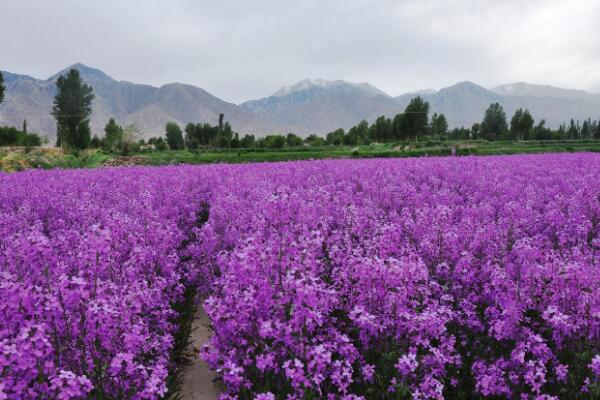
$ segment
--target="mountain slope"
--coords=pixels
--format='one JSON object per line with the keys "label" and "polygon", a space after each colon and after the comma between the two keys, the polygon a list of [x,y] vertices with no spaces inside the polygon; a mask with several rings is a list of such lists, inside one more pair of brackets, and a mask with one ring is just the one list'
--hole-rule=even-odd
{"label": "mountain slope", "polygon": [[335,81],[328,81],[320,80],[303,80],[292,86],[284,88],[270,96],[257,100],[250,101],[240,104],[241,108],[269,120],[277,125],[286,127],[290,130],[300,134],[319,133],[323,134],[339,128],[347,129],[364,119],[372,121],[379,115],[393,116],[400,111],[394,99],[368,83],[352,83],[339,80]]}
{"label": "mountain slope", "polygon": [[[454,85],[441,89],[436,92],[427,92],[419,94],[423,99],[429,102],[431,112],[444,113],[447,118],[450,127],[461,126],[470,126],[475,122],[481,121],[485,111],[492,102],[502,102],[502,96],[499,95],[471,82],[461,82]],[[396,97],[396,101],[403,109],[416,94],[406,94]]]}
{"label": "mountain slope", "polygon": [[592,101],[600,101],[600,95],[596,94],[591,94],[583,90],[570,89],[560,88],[548,85],[543,85],[531,84],[523,82],[515,82],[517,83],[506,84],[495,87],[490,90],[501,95],[510,96],[550,97],[552,98],[575,99],[584,99]]}
{"label": "mountain slope", "polygon": [[[568,122],[571,118],[581,120],[600,117],[600,103],[595,100],[599,96],[580,91],[553,88],[549,86],[545,86],[522,84],[504,85],[490,90],[470,82],[462,82],[432,93],[420,95],[430,103],[431,112],[445,113],[450,127],[470,127],[473,123],[481,121],[488,106],[494,102],[500,103],[503,107],[509,120],[518,108],[528,108],[537,122],[544,118],[547,125],[555,128],[564,122]],[[404,107],[415,94],[405,94],[395,98],[398,104]]]}
{"label": "mountain slope", "polygon": [[4,103],[0,104],[0,124],[20,126],[26,118],[30,131],[34,131],[47,135],[52,143],[56,136],[55,121],[50,114],[58,77],[72,68],[79,70],[83,80],[94,89],[93,113],[91,119],[92,133],[102,136],[105,125],[110,118],[114,118],[121,124],[135,123],[146,137],[163,134],[165,124],[171,120],[185,126],[189,122],[204,122],[217,123],[219,114],[223,113],[234,129],[242,133],[261,134],[272,131],[278,131],[278,128],[254,114],[244,110],[232,103],[226,102],[197,87],[176,83],[165,85],[159,88],[147,85],[115,80],[100,70],[88,67],[82,64],[76,64],[44,80],[36,79],[28,76],[9,73],[4,73],[7,89]]}
{"label": "mountain slope", "polygon": [[282,97],[297,92],[318,88],[326,89],[331,88],[351,87],[356,89],[365,95],[370,96],[377,96],[377,95],[389,97],[387,94],[369,83],[365,82],[361,83],[354,83],[341,80],[329,81],[322,79],[305,79],[291,86],[282,88],[270,97]]}
{"label": "mountain slope", "polygon": [[93,87],[95,95],[91,125],[93,133],[102,136],[105,124],[112,116],[122,125],[136,123],[146,137],[162,135],[166,122],[173,121],[183,126],[189,122],[204,122],[217,123],[219,114],[223,113],[234,129],[243,134],[261,135],[292,132],[305,136],[312,133],[323,134],[341,127],[347,129],[364,119],[372,123],[380,114],[390,117],[402,112],[412,98],[419,95],[429,102],[431,112],[445,113],[450,127],[461,126],[469,127],[476,122],[480,122],[489,104],[495,102],[502,104],[509,120],[518,107],[528,108],[536,120],[545,119],[548,126],[554,127],[573,118],[581,121],[590,117],[595,119],[600,117],[600,94],[591,94],[583,91],[528,84],[522,82],[499,86],[490,90],[470,82],[461,82],[437,91],[429,89],[417,92],[404,94],[394,98],[368,83],[355,83],[338,80],[307,79],[279,90],[270,96],[236,105],[222,100],[199,88],[190,85],[174,83],[159,87],[116,80],[99,70],[77,63],[45,80],[4,72],[7,90],[4,103],[0,104],[0,124],[19,126],[27,118],[29,129],[47,135],[54,142],[56,129],[54,118],[50,115],[58,77],[72,68],[78,69],[84,81]]}

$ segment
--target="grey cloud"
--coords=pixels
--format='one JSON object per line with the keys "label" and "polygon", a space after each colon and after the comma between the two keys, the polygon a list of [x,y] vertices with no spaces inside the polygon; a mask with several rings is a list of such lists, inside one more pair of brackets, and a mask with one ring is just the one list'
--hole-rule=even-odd
{"label": "grey cloud", "polygon": [[324,0],[285,1],[267,0],[200,1],[196,0],[145,1],[99,0],[3,0],[0,4],[0,69],[46,77],[72,63],[80,61],[103,70],[115,78],[157,85],[175,81],[197,85],[226,100],[237,102],[264,96],[306,77],[370,82],[392,95],[428,87],[438,88],[458,81],[469,80],[488,86],[519,80],[600,91],[600,26],[596,20],[600,12],[600,2],[591,0],[562,2],[553,0],[520,1],[414,0],[410,1]]}

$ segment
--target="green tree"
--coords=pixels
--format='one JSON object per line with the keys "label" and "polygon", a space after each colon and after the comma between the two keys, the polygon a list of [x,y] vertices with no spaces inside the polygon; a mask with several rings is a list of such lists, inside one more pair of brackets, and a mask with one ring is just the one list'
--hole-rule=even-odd
{"label": "green tree", "polygon": [[546,127],[545,124],[545,120],[543,119],[539,121],[538,125],[534,127],[532,131],[533,139],[540,140],[547,140],[552,139],[553,133],[551,129]]}
{"label": "green tree", "polygon": [[269,135],[261,139],[259,143],[260,147],[272,148],[274,149],[283,148],[286,142],[286,140],[284,136],[280,135]]}
{"label": "green tree", "polygon": [[[359,132],[359,128],[358,125],[356,125],[349,129],[349,131],[344,135],[343,140],[343,144],[346,145],[355,145],[362,141],[362,139]],[[368,126],[367,124],[367,128],[368,130]]]}
{"label": "green tree", "polygon": [[93,89],[82,80],[78,70],[72,68],[67,74],[59,77],[56,84],[58,90],[54,100],[52,114],[56,120],[57,124],[57,146],[79,150],[84,149],[89,146],[90,136],[89,118],[92,112],[91,102],[94,98]]}
{"label": "green tree", "polygon": [[197,149],[200,145],[200,139],[198,136],[198,126],[192,123],[188,123],[185,128],[185,144],[188,149],[193,150]]}
{"label": "green tree", "polygon": [[251,148],[255,146],[255,144],[256,140],[254,135],[251,135],[247,134],[241,138],[240,143],[240,147],[245,148]]}
{"label": "green tree", "polygon": [[2,72],[0,70],[0,103],[2,103],[4,99],[5,89],[4,80]]}
{"label": "green tree", "polygon": [[303,145],[303,139],[299,136],[289,132],[286,138],[286,145],[290,147],[298,147]]}
{"label": "green tree", "polygon": [[434,135],[438,135],[442,137],[446,136],[448,128],[448,124],[445,115],[441,113],[440,114],[434,113],[432,116],[430,127],[431,133]]}
{"label": "green tree", "polygon": [[480,138],[481,126],[481,124],[479,123],[474,123],[471,128],[471,139],[476,140]]}
{"label": "green tree", "polygon": [[572,139],[577,139],[579,136],[580,131],[579,127],[579,123],[578,120],[576,125],[574,119],[572,119],[571,118],[569,127],[567,133],[568,138],[574,140]]}
{"label": "green tree", "polygon": [[326,145],[325,139],[315,134],[310,134],[312,135],[307,136],[304,140],[305,143],[313,147],[317,147]]}
{"label": "green tree", "polygon": [[101,139],[96,135],[94,135],[91,140],[90,143],[90,148],[95,149],[97,149],[101,147],[102,143]]}
{"label": "green tree", "polygon": [[[472,130],[465,128],[462,125],[460,128],[456,127],[452,129],[452,130],[448,132],[448,137],[453,140],[467,140],[471,138],[472,136]],[[475,124],[478,125],[480,124]]]}
{"label": "green tree", "polygon": [[165,141],[162,137],[158,137],[155,141],[154,143],[156,150],[161,151],[165,151],[167,148],[167,141]]}
{"label": "green tree", "polygon": [[407,135],[405,131],[404,132],[404,127],[403,114],[396,114],[392,121],[392,126],[393,136],[396,140],[400,140],[403,141],[407,140]]}
{"label": "green tree", "polygon": [[226,148],[231,147],[231,142],[234,136],[234,133],[229,122],[222,123],[220,119],[220,124],[216,132],[213,142],[214,145],[219,148]]}
{"label": "green tree", "polygon": [[529,111],[518,108],[515,112],[511,120],[510,129],[512,137],[517,140],[529,139],[529,133],[533,128],[534,124],[534,120]]}
{"label": "green tree", "polygon": [[336,130],[327,134],[326,137],[326,141],[328,144],[335,145],[339,145],[343,144],[344,140],[345,132],[342,128],[340,128]]}
{"label": "green tree", "polygon": [[105,127],[104,149],[108,151],[115,151],[121,147],[123,138],[123,128],[117,124],[113,118],[111,118]]}
{"label": "green tree", "polygon": [[485,113],[484,118],[481,124],[481,133],[484,139],[491,140],[495,140],[506,132],[508,127],[506,119],[506,115],[502,106],[497,102],[491,104]]}
{"label": "green tree", "polygon": [[587,118],[589,119],[584,121],[581,130],[581,137],[586,140],[591,139],[593,138],[592,125],[591,118]]}
{"label": "green tree", "polygon": [[0,146],[40,146],[44,140],[38,134],[34,133],[30,133],[19,131],[16,127],[0,126]]}
{"label": "green tree", "polygon": [[371,127],[371,137],[373,141],[380,143],[388,142],[393,139],[393,127],[392,120],[383,116],[381,116],[376,119],[375,123]]}
{"label": "green tree", "polygon": [[166,125],[166,140],[169,148],[174,150],[183,149],[185,146],[185,144],[182,131],[178,124],[174,122],[168,122]]}
{"label": "green tree", "polygon": [[429,104],[419,96],[412,99],[405,109],[402,118],[402,130],[405,134],[407,139],[413,139],[417,140],[418,138],[427,134],[428,126],[428,120]]}
{"label": "green tree", "polygon": [[[130,151],[137,150],[137,144],[141,136],[141,132],[139,128],[134,123],[125,127],[122,131],[122,137],[120,145],[120,149],[123,155],[128,155]],[[166,148],[166,143],[162,138],[158,138],[163,141]]]}
{"label": "green tree", "polygon": [[348,133],[344,137],[344,144],[350,145],[363,144],[369,144],[371,141],[369,135],[369,123],[365,120],[361,120],[358,124],[353,127],[349,129]]}
{"label": "green tree", "polygon": [[239,133],[235,132],[233,135],[233,137],[230,143],[230,147],[234,149],[238,149],[240,146],[240,140]]}

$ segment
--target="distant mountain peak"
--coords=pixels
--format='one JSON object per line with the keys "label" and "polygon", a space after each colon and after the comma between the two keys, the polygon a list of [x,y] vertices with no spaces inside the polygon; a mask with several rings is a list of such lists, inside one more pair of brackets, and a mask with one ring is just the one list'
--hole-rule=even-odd
{"label": "distant mountain peak", "polygon": [[121,125],[136,124],[144,137],[163,135],[166,122],[175,122],[183,126],[189,123],[208,122],[216,124],[220,113],[224,114],[226,119],[234,129],[242,134],[262,135],[266,132],[279,132],[279,127],[275,126],[266,119],[255,115],[231,103],[221,100],[202,89],[189,85],[174,83],[157,87],[115,80],[100,70],[81,63],[75,63],[46,79],[37,79],[21,75],[7,73],[5,101],[0,106],[0,125],[19,126],[26,117],[30,130],[48,136],[52,143],[56,136],[56,125],[51,113],[53,101],[56,91],[56,80],[73,68],[79,71],[83,80],[93,88],[95,98],[92,106],[93,110],[90,120],[92,134],[103,135],[104,128],[109,118],[115,118]]}
{"label": "distant mountain peak", "polygon": [[300,81],[295,84],[290,86],[286,86],[280,89],[271,96],[276,97],[282,97],[292,93],[301,91],[309,89],[316,87],[326,87],[329,81],[322,79],[308,79],[308,78]]}
{"label": "distant mountain peak", "polygon": [[470,81],[460,81],[453,85],[449,86],[451,88],[471,88],[471,89],[475,88],[480,89],[478,88],[484,89],[486,89],[477,84]]}
{"label": "distant mountain peak", "polygon": [[437,91],[434,89],[430,88],[426,88],[426,89],[419,90],[414,92],[414,94],[419,94],[426,95],[435,94]]}
{"label": "distant mountain peak", "polygon": [[586,98],[591,94],[583,90],[561,88],[549,85],[532,84],[530,83],[520,81],[520,82],[511,83],[498,86],[490,89],[496,93],[503,95],[528,96],[537,97],[568,98]]}
{"label": "distant mountain peak", "polygon": [[388,95],[384,92],[367,82],[357,83],[340,80],[310,79],[307,78],[300,81],[293,85],[281,88],[270,97],[283,97],[293,93],[317,88],[318,89],[323,89],[341,87],[352,87],[372,96],[379,95],[388,97]]}
{"label": "distant mountain peak", "polygon": [[444,95],[450,93],[469,93],[469,94],[481,97],[486,97],[490,96],[492,97],[496,97],[499,95],[497,93],[493,92],[486,88],[470,81],[462,81],[450,86],[443,88],[436,92],[436,93],[440,95]]}
{"label": "distant mountain peak", "polygon": [[75,69],[79,71],[82,78],[86,81],[94,80],[95,81],[101,81],[116,82],[114,79],[102,71],[98,69],[88,66],[82,63],[76,63],[60,71],[49,78],[48,77],[48,81],[55,81],[59,77],[68,73],[71,69]]}
{"label": "distant mountain peak", "polygon": [[535,85],[519,82],[488,89],[469,81],[463,81],[436,91],[429,89],[405,94],[392,98],[369,83],[355,83],[342,80],[305,79],[278,91],[274,95],[236,105],[219,99],[202,89],[190,85],[174,83],[157,87],[115,80],[100,70],[77,62],[47,79],[38,79],[22,75],[5,73],[6,94],[4,102],[0,106],[0,124],[19,126],[25,117],[31,130],[47,135],[52,141],[56,133],[56,125],[50,113],[56,89],[56,79],[71,69],[79,70],[83,80],[93,88],[95,96],[90,124],[93,133],[102,136],[105,124],[111,117],[123,124],[136,123],[147,137],[163,134],[165,124],[170,121],[182,124],[204,122],[217,123],[219,113],[223,113],[234,129],[243,134],[263,135],[271,133],[324,134],[339,128],[348,129],[363,119],[372,122],[382,115],[391,117],[403,111],[412,98],[420,95],[429,103],[431,112],[444,113],[450,127],[470,126],[475,122],[481,121],[490,103],[499,102],[509,117],[519,108],[528,108],[536,120],[546,119],[547,125],[554,127],[573,118],[580,120],[597,117],[600,106],[600,94],[587,93],[581,90],[563,89],[545,85]]}

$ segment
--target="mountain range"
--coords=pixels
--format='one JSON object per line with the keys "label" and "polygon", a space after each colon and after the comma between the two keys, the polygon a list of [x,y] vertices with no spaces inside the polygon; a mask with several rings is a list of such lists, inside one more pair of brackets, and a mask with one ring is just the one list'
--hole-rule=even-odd
{"label": "mountain range", "polygon": [[44,80],[3,71],[7,91],[4,103],[0,104],[0,124],[20,126],[25,118],[30,129],[48,136],[51,142],[55,139],[55,121],[50,114],[58,77],[72,68],[79,70],[83,80],[93,88],[95,95],[91,125],[93,133],[102,136],[104,127],[109,118],[114,118],[122,125],[135,123],[146,137],[162,135],[166,122],[173,121],[183,126],[189,122],[204,122],[217,123],[219,114],[223,113],[236,131],[261,136],[268,134],[293,132],[305,136],[312,133],[323,134],[338,128],[348,129],[364,118],[371,122],[382,114],[391,117],[401,112],[411,99],[418,95],[429,102],[431,112],[445,113],[450,127],[469,126],[482,120],[485,111],[491,102],[498,102],[504,106],[508,119],[518,107],[528,108],[536,120],[545,119],[548,126],[554,127],[573,118],[577,120],[600,117],[600,95],[572,89],[563,89],[545,85],[535,85],[522,82],[503,85],[488,89],[470,82],[463,82],[438,90],[428,89],[392,97],[369,83],[355,83],[339,80],[306,79],[260,99],[247,101],[238,105],[222,100],[198,87],[179,83],[166,84],[160,87],[115,80],[100,70],[80,64],[75,64]]}

